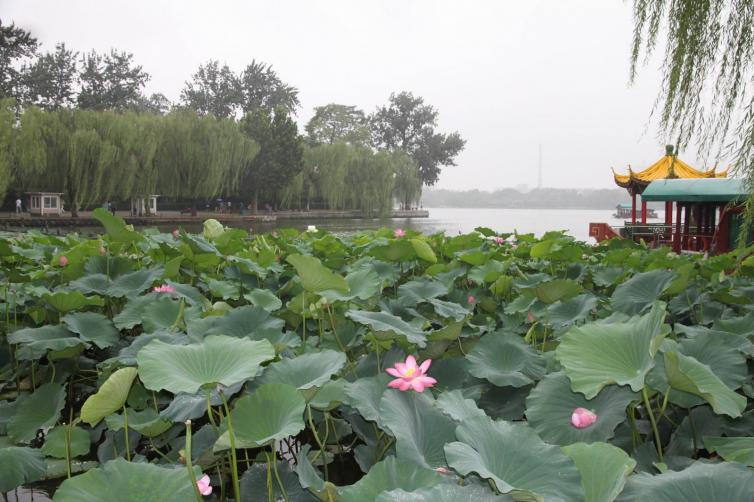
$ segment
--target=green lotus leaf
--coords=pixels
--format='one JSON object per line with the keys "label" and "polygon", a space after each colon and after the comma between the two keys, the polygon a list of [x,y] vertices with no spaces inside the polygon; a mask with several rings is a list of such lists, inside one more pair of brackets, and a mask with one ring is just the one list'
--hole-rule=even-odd
{"label": "green lotus leaf", "polygon": [[613,308],[618,311],[631,315],[641,314],[653,304],[671,284],[675,275],[673,272],[662,269],[658,269],[647,272],[638,273],[617,287],[614,292],[611,301]]}
{"label": "green lotus leaf", "polygon": [[69,349],[82,348],[83,350],[84,344],[81,339],[75,337],[64,325],[45,325],[37,328],[26,328],[12,332],[7,337],[8,342],[12,344],[21,344],[16,353],[17,358],[23,360],[35,360],[45,356],[50,352],[63,352]]}
{"label": "green lotus leaf", "polygon": [[78,310],[86,306],[103,306],[104,302],[102,298],[98,296],[85,297],[80,291],[61,291],[51,294],[47,294],[43,295],[43,299],[49,303],[54,308],[58,311],[63,313]]}
{"label": "green lotus leaf", "polygon": [[746,465],[750,467],[754,467],[754,437],[712,437],[708,436],[703,438],[705,447],[709,452],[716,452],[727,461],[732,462],[738,462]]}
{"label": "green lotus leaf", "polygon": [[436,280],[424,278],[418,278],[405,283],[398,287],[398,296],[403,304],[413,306],[430,299],[446,295],[449,293],[449,288],[442,283]]}
{"label": "green lotus leaf", "polygon": [[[195,420],[207,414],[207,396],[209,393],[210,401],[212,406],[222,406],[223,402],[217,387],[205,389],[196,394],[190,394],[180,393],[175,396],[167,407],[160,412],[160,417],[170,421],[183,423],[187,420]],[[241,383],[222,389],[227,400],[241,389],[242,383]]]}
{"label": "green lotus leaf", "polygon": [[380,405],[380,414],[383,424],[396,439],[396,457],[400,460],[409,461],[422,467],[433,468],[443,467],[447,466],[443,448],[444,444],[455,439],[455,422],[435,406],[434,399],[427,393],[403,392],[392,389],[383,395]]}
{"label": "green lotus leaf", "polygon": [[239,283],[232,283],[229,281],[225,281],[213,279],[209,279],[207,282],[210,292],[212,296],[226,300],[238,300],[241,295]]}
{"label": "green lotus leaf", "polygon": [[[194,487],[185,466],[163,467],[148,463],[129,462],[121,458],[104,463],[101,467],[93,469],[64,481],[57,490],[54,497],[55,502],[101,502],[105,500],[109,502],[183,502],[194,500]],[[197,479],[201,477],[198,467],[195,467]]]}
{"label": "green lotus leaf", "polygon": [[136,295],[146,290],[151,288],[152,284],[163,276],[165,270],[159,267],[150,269],[141,269],[121,276],[112,282],[107,291],[107,295],[113,297],[128,297]]}
{"label": "green lotus leaf", "polygon": [[[269,479],[275,480],[272,484],[273,498],[275,502],[288,500],[294,502],[316,502],[320,500],[303,488],[288,462],[277,461],[276,470],[285,489],[285,497],[277,482],[273,471]],[[259,502],[263,499],[267,501],[268,487],[268,465],[263,463],[255,463],[240,477],[241,502]]]}
{"label": "green lotus leaf", "polygon": [[[287,437],[297,435],[305,426],[303,417],[306,404],[303,398],[295,388],[286,384],[273,383],[262,385],[251,395],[244,395],[236,401],[231,415],[237,448],[246,448],[263,446],[274,440],[278,441]],[[229,432],[225,432],[219,438],[214,449],[218,451],[230,448]]]}
{"label": "green lotus leaf", "polygon": [[126,257],[118,256],[93,256],[87,259],[84,268],[87,274],[93,275],[102,274],[110,278],[114,278],[133,271],[133,262]]}
{"label": "green lotus leaf", "polygon": [[284,321],[270,315],[268,311],[261,307],[247,305],[230,310],[225,316],[212,317],[189,323],[189,336],[198,342],[205,337],[212,335],[222,335],[241,338],[250,338],[256,340],[262,339],[261,332],[268,330],[275,330],[282,332]]}
{"label": "green lotus leaf", "polygon": [[512,502],[514,499],[506,495],[495,495],[488,487],[475,484],[471,485],[467,484],[463,486],[455,484],[445,483],[447,484],[439,484],[430,488],[423,488],[410,492],[400,489],[396,489],[383,492],[374,500],[377,502],[458,502],[463,501],[486,502]]}
{"label": "green lotus leaf", "polygon": [[394,457],[390,456],[384,460],[374,465],[364,477],[354,484],[343,488],[341,492],[341,502],[374,502],[381,493],[397,489],[409,492],[424,488],[430,488],[444,482],[444,478],[433,470],[421,467],[412,462],[399,460]]}
{"label": "green lotus leaf", "polygon": [[597,297],[590,294],[582,294],[568,300],[555,302],[547,308],[546,320],[553,326],[557,328],[573,324],[579,321],[585,320],[596,306],[598,301]]}
{"label": "green lotus leaf", "polygon": [[100,420],[122,408],[127,399],[129,393],[133,382],[137,375],[137,369],[132,367],[126,367],[118,370],[111,374],[96,393],[88,397],[81,409],[81,419],[92,426],[96,425]]}
{"label": "green lotus leaf", "polygon": [[155,391],[166,390],[174,394],[181,392],[194,394],[204,385],[219,383],[227,387],[253,378],[261,371],[260,364],[275,357],[274,347],[266,340],[258,341],[217,335],[206,337],[202,343],[181,346],[167,344],[157,340],[152,341],[138,353],[137,358],[140,379],[146,388]]}
{"label": "green lotus leaf", "polygon": [[720,463],[716,464],[700,462],[696,462],[682,471],[671,471],[655,476],[645,473],[641,473],[630,477],[625,488],[617,500],[621,502],[646,502],[650,501],[675,502],[709,502],[713,501],[738,502],[750,502],[754,491],[754,472],[737,463]]}
{"label": "green lotus leaf", "polygon": [[309,405],[313,408],[325,411],[333,409],[342,403],[350,403],[349,399],[346,393],[346,388],[350,383],[344,379],[341,378],[329,381],[319,388],[313,398],[309,401]]}
{"label": "green lotus leaf", "polygon": [[381,424],[380,411],[380,403],[383,396],[388,388],[387,386],[392,378],[387,373],[383,373],[377,376],[360,378],[346,386],[346,393],[351,401],[351,406],[357,410],[364,419]]}
{"label": "green lotus leaf", "polygon": [[531,384],[543,377],[545,373],[545,361],[519,335],[499,331],[483,336],[466,358],[469,362],[469,371],[473,376],[486,379],[495,385],[502,387],[508,386],[521,387]]}
{"label": "green lotus leaf", "polygon": [[557,301],[570,299],[582,292],[582,288],[580,284],[573,280],[569,279],[555,279],[555,280],[544,282],[537,285],[534,289],[535,294],[539,300],[547,304],[551,304]]}
{"label": "green lotus leaf", "polygon": [[156,294],[149,294],[129,299],[122,311],[113,317],[113,322],[117,329],[130,329],[142,323],[143,314],[145,309],[155,301]]}
{"label": "green lotus leaf", "polygon": [[[627,419],[625,408],[636,396],[628,387],[608,386],[602,389],[599,394],[590,400],[585,399],[584,395],[571,390],[571,384],[564,372],[550,373],[537,384],[526,399],[526,415],[528,422],[547,443],[563,445],[579,442],[605,441],[613,437],[615,428]],[[579,407],[589,409],[597,415],[597,421],[588,427],[581,429],[573,427],[570,422],[573,411]]]}
{"label": "green lotus leaf", "polygon": [[694,358],[674,351],[669,351],[664,353],[665,370],[669,384],[672,388],[699,396],[706,400],[717,414],[725,414],[734,418],[740,416],[746,407],[747,402],[746,397],[736,393],[723,383],[709,367],[701,363]]}
{"label": "green lotus leaf", "polygon": [[254,305],[262,308],[268,312],[272,312],[278,310],[282,307],[282,301],[273,293],[266,289],[255,289],[247,293],[244,294],[244,298],[249,301]]}
{"label": "green lotus leaf", "polygon": [[746,338],[712,332],[704,332],[690,338],[685,338],[679,341],[679,351],[685,355],[690,356],[707,366],[729,387],[733,389],[740,388],[747,379],[748,373],[745,356],[738,350],[744,346],[737,343],[730,338]]}
{"label": "green lotus leaf", "polygon": [[349,293],[349,286],[345,279],[324,266],[318,258],[298,254],[288,255],[286,261],[294,266],[303,286],[306,291],[313,293],[318,293],[330,290],[346,293]]}
{"label": "green lotus leaf", "polygon": [[160,295],[152,299],[151,303],[144,308],[142,314],[142,324],[146,333],[150,333],[158,330],[169,329],[173,328],[182,314],[186,319],[186,307],[181,302],[166,295]]}
{"label": "green lotus leaf", "polygon": [[383,311],[375,312],[360,310],[350,310],[346,312],[346,316],[355,322],[369,326],[375,331],[380,332],[388,332],[393,333],[398,336],[405,336],[408,341],[420,347],[424,347],[426,343],[426,337],[424,333],[399,317]]}
{"label": "green lotus leaf", "polygon": [[65,386],[55,383],[48,383],[39,387],[18,405],[14,415],[8,423],[7,430],[10,437],[16,442],[28,442],[35,439],[38,430],[53,426],[57,421],[64,406],[66,397]]}
{"label": "green lotus leaf", "polygon": [[597,395],[604,386],[611,384],[629,385],[636,393],[643,388],[645,376],[654,367],[654,357],[667,331],[664,321],[665,311],[661,303],[656,303],[650,312],[640,317],[636,317],[626,322],[598,322],[571,328],[563,338],[556,351],[556,356],[571,381],[571,387],[574,391],[583,393],[588,400]]}
{"label": "green lotus leaf", "polygon": [[572,460],[562,453],[558,447],[545,444],[531,428],[523,424],[513,425],[504,421],[494,421],[488,417],[469,418],[456,428],[456,435],[459,440],[445,445],[445,453],[449,465],[465,477],[474,472],[483,478],[492,480],[500,492],[510,494],[517,500],[544,500],[556,502],[568,502],[585,499],[580,475]]}
{"label": "green lotus leaf", "polygon": [[462,320],[470,314],[470,310],[457,303],[435,299],[427,300],[433,307],[437,315],[444,318],[451,318],[457,321]]}
{"label": "green lotus leaf", "polygon": [[[152,438],[161,434],[167,430],[172,426],[171,422],[160,417],[157,412],[153,408],[149,408],[139,411],[130,408],[127,409],[128,427],[138,432],[143,436]],[[106,417],[105,421],[109,430],[113,431],[117,431],[125,427],[125,417],[121,414],[113,414]]]}
{"label": "green lotus leaf", "polygon": [[423,240],[415,238],[409,240],[417,256],[421,259],[428,262],[433,263],[437,263],[437,258],[434,252],[430,246]]}
{"label": "green lotus leaf", "polygon": [[110,278],[105,273],[98,273],[94,274],[90,274],[70,282],[69,285],[72,289],[79,291],[85,294],[95,293],[99,295],[106,295],[110,286],[111,282]]}
{"label": "green lotus leaf", "polygon": [[345,364],[347,359],[344,353],[331,350],[323,350],[315,353],[307,353],[294,358],[285,358],[269,365],[259,379],[259,384],[276,383],[284,383],[290,385],[299,390],[306,390],[316,387],[320,387],[329,382],[332,376],[338,373]]}
{"label": "green lotus leaf", "polygon": [[25,447],[6,446],[0,443],[0,492],[9,492],[22,485],[34,482],[45,478],[46,474],[46,466],[43,454],[39,450]]}
{"label": "green lotus leaf", "polygon": [[61,320],[68,328],[72,332],[77,333],[82,340],[93,343],[100,348],[105,348],[114,345],[119,340],[119,332],[113,325],[112,321],[103,315],[98,313],[88,312],[78,312],[65,315]]}
{"label": "green lotus leaf", "polygon": [[454,390],[441,393],[436,402],[436,406],[444,413],[451,417],[455,422],[462,422],[469,418],[486,416],[485,412],[479,408],[475,402],[471,399],[464,398],[462,391],[458,390]]}
{"label": "green lotus leaf", "polygon": [[108,235],[113,242],[122,242],[126,243],[139,241],[144,238],[141,234],[128,227],[123,219],[111,213],[103,208],[96,208],[92,213],[93,218],[97,219],[105,228]]}
{"label": "green lotus leaf", "polygon": [[[68,431],[68,426],[57,426],[48,433],[45,438],[45,442],[41,449],[42,453],[47,456],[62,459],[67,458],[66,451],[66,435]],[[89,453],[91,446],[91,439],[89,433],[80,427],[75,426],[70,428],[70,458],[77,457]]]}
{"label": "green lotus leaf", "polygon": [[581,476],[582,486],[585,493],[585,502],[612,502],[622,491],[628,478],[637,463],[618,447],[603,442],[596,442],[591,444],[577,443],[562,447],[563,452],[573,460]]}

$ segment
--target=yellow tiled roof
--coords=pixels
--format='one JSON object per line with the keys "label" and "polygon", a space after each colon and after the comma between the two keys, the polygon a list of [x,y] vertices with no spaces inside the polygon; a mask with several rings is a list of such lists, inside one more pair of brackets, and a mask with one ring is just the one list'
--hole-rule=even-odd
{"label": "yellow tiled roof", "polygon": [[683,179],[706,178],[727,178],[728,170],[717,172],[713,169],[706,171],[700,171],[687,164],[673,155],[666,155],[652,165],[640,172],[633,172],[629,166],[629,173],[625,175],[618,174],[613,170],[615,182],[619,186],[626,188],[632,185],[647,185],[654,180],[679,178]]}

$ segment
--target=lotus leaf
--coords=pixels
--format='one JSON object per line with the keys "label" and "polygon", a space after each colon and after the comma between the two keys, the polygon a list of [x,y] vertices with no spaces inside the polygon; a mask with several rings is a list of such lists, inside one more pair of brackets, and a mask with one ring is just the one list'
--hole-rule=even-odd
{"label": "lotus leaf", "polygon": [[108,377],[96,394],[89,396],[82,407],[81,412],[81,419],[93,426],[107,416],[122,408],[127,398],[133,382],[137,375],[137,369],[132,367],[126,367],[118,370]]}
{"label": "lotus leaf", "polygon": [[531,384],[545,375],[545,364],[543,359],[519,336],[499,331],[483,336],[475,347],[466,357],[469,362],[469,372],[479,378],[485,378],[495,385],[502,387],[506,386],[521,387]]}
{"label": "lotus leaf", "polygon": [[577,443],[562,447],[563,452],[572,459],[580,473],[585,494],[585,502],[612,502],[622,491],[628,478],[637,463],[632,459],[621,449],[606,443],[595,442],[591,444]]}
{"label": "lotus leaf", "polygon": [[7,428],[9,436],[16,442],[29,442],[35,438],[38,430],[51,427],[56,423],[65,404],[65,386],[55,383],[48,383],[39,387],[27,398],[20,403],[13,417],[8,423]]}

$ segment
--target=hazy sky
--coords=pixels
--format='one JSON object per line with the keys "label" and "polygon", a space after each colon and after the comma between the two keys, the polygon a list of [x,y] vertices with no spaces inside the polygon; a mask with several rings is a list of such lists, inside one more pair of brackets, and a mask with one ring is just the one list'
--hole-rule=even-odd
{"label": "hazy sky", "polygon": [[[438,187],[491,189],[537,183],[538,144],[543,144],[543,185],[554,187],[614,187],[610,166],[624,171],[627,164],[638,170],[662,156],[664,141],[658,138],[649,114],[660,82],[656,62],[643,69],[635,86],[628,87],[629,50],[632,29],[631,2],[604,0],[479,1],[475,0],[278,0],[272,1],[102,0],[0,0],[0,17],[30,29],[48,51],[59,40],[78,51],[116,49],[128,50],[152,77],[146,92],[161,92],[176,101],[185,82],[203,61],[218,59],[238,71],[254,58],[272,64],[283,80],[299,88],[302,108],[298,116],[301,128],[311,116],[313,107],[333,102],[358,106],[368,112],[386,102],[391,92],[410,90],[440,110],[440,131],[458,130],[467,141],[466,149],[457,159],[458,166],[444,169]],[[694,154],[686,154],[686,161],[696,162]]]}

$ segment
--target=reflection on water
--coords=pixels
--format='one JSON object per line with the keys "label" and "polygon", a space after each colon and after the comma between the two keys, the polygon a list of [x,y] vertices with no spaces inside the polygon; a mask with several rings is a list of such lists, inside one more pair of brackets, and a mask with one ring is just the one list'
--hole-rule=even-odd
{"label": "reflection on water", "polygon": [[[448,235],[471,232],[478,226],[487,227],[499,232],[533,233],[538,236],[550,230],[564,230],[579,240],[590,241],[588,234],[588,226],[590,222],[604,222],[616,227],[623,226],[624,221],[612,217],[614,210],[539,209],[509,209],[429,208],[429,218],[359,219],[281,220],[277,222],[241,222],[229,225],[259,233],[269,232],[277,228],[295,228],[302,231],[312,224],[321,229],[339,233],[346,233],[383,227],[411,229],[428,234],[444,232]],[[94,234],[103,232],[101,227],[89,228],[63,228],[58,230],[63,234],[74,230]],[[201,232],[202,224],[181,225],[187,232]],[[155,227],[164,232],[171,232],[176,227],[169,225],[158,225]],[[664,215],[662,211],[657,211],[659,218],[651,221],[662,221]]]}

